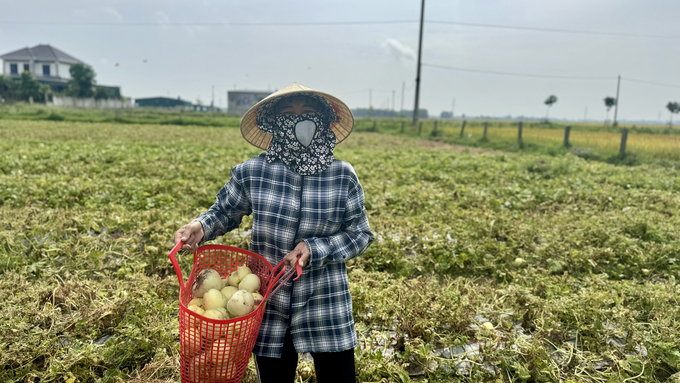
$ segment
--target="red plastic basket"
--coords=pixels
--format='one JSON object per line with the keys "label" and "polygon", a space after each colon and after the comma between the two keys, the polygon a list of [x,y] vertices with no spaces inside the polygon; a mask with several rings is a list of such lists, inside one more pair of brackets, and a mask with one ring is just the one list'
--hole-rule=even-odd
{"label": "red plastic basket", "polygon": [[[181,379],[182,383],[223,383],[240,382],[246,368],[261,326],[266,301],[297,272],[296,281],[302,273],[300,266],[286,270],[283,261],[274,267],[263,257],[255,253],[235,247],[219,245],[209,245],[200,247],[194,254],[194,261],[190,277],[185,283],[175,254],[184,245],[180,240],[168,255],[175,269],[180,286],[179,301],[180,357]],[[192,288],[194,280],[201,271],[209,268],[217,271],[223,279],[228,277],[236,268],[243,265],[248,266],[261,280],[261,294],[264,299],[252,313],[235,319],[221,320],[210,319],[188,309],[188,302],[193,299]]]}

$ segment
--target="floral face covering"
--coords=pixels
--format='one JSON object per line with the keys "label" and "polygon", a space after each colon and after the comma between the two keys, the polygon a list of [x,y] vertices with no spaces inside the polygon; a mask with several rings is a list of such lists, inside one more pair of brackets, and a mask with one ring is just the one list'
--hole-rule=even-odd
{"label": "floral face covering", "polygon": [[269,132],[273,137],[266,153],[266,159],[270,164],[279,158],[294,171],[301,175],[314,175],[324,170],[334,161],[333,152],[336,140],[335,135],[329,127],[324,127],[322,117],[317,113],[308,113],[297,116],[286,115],[274,117],[275,131]]}
{"label": "floral face covering", "polygon": [[257,118],[260,129],[272,135],[272,139],[266,153],[266,159],[270,164],[278,158],[297,173],[304,176],[316,174],[326,169],[334,160],[333,151],[336,144],[336,138],[330,126],[330,122],[335,120],[336,116],[332,108],[323,101],[315,98],[317,102],[317,112],[298,115],[276,115],[272,112],[276,109],[273,105],[263,110],[259,110]]}

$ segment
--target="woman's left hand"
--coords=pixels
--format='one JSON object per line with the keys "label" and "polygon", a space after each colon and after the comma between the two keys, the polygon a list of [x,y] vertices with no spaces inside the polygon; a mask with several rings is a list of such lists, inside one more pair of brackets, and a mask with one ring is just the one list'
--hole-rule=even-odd
{"label": "woman's left hand", "polygon": [[309,249],[304,241],[301,241],[292,251],[285,256],[283,260],[285,265],[288,266],[294,267],[298,255],[300,255],[299,263],[301,267],[304,267],[307,263],[309,259],[310,255]]}

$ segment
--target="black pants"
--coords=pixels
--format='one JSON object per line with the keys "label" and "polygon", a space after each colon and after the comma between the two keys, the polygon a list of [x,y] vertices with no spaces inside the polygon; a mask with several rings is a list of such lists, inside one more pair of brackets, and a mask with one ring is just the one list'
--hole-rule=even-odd
{"label": "black pants", "polygon": [[[281,358],[273,358],[256,356],[256,364],[259,383],[293,383],[295,379],[298,360],[298,355],[294,347],[289,329],[285,335],[283,348]],[[355,376],[354,349],[338,352],[312,353],[318,383],[356,383]]]}

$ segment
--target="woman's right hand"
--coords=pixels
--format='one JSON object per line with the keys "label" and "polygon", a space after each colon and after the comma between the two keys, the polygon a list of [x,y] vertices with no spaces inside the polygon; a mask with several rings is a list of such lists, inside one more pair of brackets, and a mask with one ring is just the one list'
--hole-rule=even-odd
{"label": "woman's right hand", "polygon": [[192,222],[183,226],[175,234],[175,245],[181,240],[184,244],[181,249],[188,250],[194,252],[198,247],[198,245],[203,238],[204,234],[203,229],[201,223],[197,221]]}

